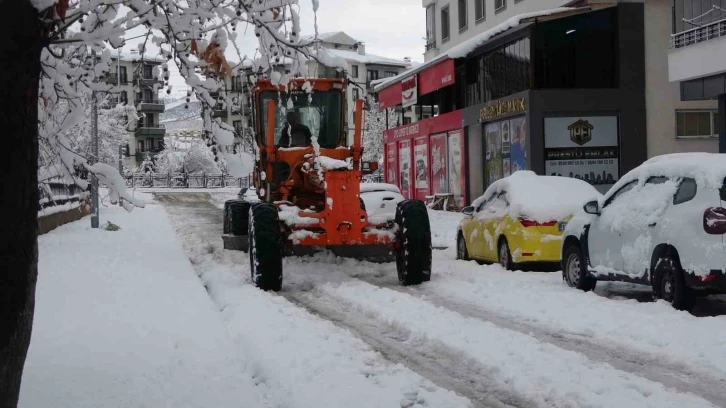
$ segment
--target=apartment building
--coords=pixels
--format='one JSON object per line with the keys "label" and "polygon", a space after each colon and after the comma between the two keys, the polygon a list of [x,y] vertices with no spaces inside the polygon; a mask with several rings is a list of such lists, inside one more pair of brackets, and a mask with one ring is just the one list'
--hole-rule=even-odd
{"label": "apartment building", "polygon": [[[659,10],[663,15],[659,20],[667,19],[671,21],[670,33],[661,27],[658,33],[659,49],[668,49],[667,58],[659,56],[657,63],[660,75],[668,78],[671,82],[666,90],[670,93],[666,100],[670,101],[675,97],[680,97],[677,107],[675,122],[668,116],[666,124],[676,129],[677,141],[673,148],[678,150],[693,149],[726,153],[726,0],[672,0],[664,2],[671,8],[663,7]],[[651,89],[653,98],[657,104],[658,93]],[[646,7],[651,3],[659,4],[659,1],[647,0]]]}
{"label": "apartment building", "polygon": [[[212,93],[213,98],[217,98],[217,102],[211,113],[212,119],[218,119],[222,122],[234,128],[235,136],[234,146],[241,151],[250,149],[251,145],[245,145],[244,140],[251,140],[252,128],[251,113],[251,109],[248,90],[249,89],[247,76],[250,72],[248,63],[243,64],[233,63],[231,65],[237,67],[235,75],[225,78],[223,85],[223,92],[218,92]],[[202,116],[204,117],[208,107],[204,103],[202,106]]]}
{"label": "apartment building", "polygon": [[117,53],[113,55],[108,78],[108,82],[119,87],[120,91],[116,97],[118,103],[134,103],[140,119],[133,134],[129,134],[126,164],[130,167],[134,167],[141,163],[148,154],[151,158],[164,148],[165,127],[159,122],[159,115],[164,112],[165,107],[164,102],[159,99],[157,90],[162,86],[164,81],[154,75],[154,68],[166,61],[162,58],[142,55],[135,51],[127,53]]}

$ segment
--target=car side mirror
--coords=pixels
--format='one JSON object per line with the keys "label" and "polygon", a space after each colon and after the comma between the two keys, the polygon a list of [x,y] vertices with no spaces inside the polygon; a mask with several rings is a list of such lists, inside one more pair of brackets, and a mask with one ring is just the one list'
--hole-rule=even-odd
{"label": "car side mirror", "polygon": [[470,216],[474,214],[475,209],[473,206],[469,206],[462,209],[462,213],[467,216]]}
{"label": "car side mirror", "polygon": [[600,209],[598,201],[593,201],[586,203],[584,206],[584,211],[588,214],[596,215],[600,215]]}

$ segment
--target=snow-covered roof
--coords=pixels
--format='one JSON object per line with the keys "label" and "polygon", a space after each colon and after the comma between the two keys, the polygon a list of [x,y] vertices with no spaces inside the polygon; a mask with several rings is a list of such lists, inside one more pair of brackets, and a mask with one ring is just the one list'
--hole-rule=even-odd
{"label": "snow-covered roof", "polygon": [[483,195],[475,200],[472,204],[475,208],[494,195],[506,191],[509,204],[508,213],[516,217],[524,217],[536,222],[543,222],[563,220],[579,211],[586,202],[600,199],[601,195],[593,186],[584,181],[573,178],[550,176],[540,176],[531,171],[518,171],[510,176],[496,181],[489,186]]}
{"label": "snow-covered roof", "polygon": [[[342,31],[335,31],[333,32],[318,33],[317,40],[324,42],[331,42],[336,43],[353,45],[359,42]],[[301,36],[301,40],[306,41],[312,41],[316,39],[314,35]]]}
{"label": "snow-covered roof", "polygon": [[410,63],[402,60],[398,60],[367,53],[365,54],[361,54],[356,51],[349,50],[329,49],[325,48],[327,52],[332,55],[349,61],[367,64],[389,65],[399,67],[406,67],[410,66]]}
{"label": "snow-covered roof", "polygon": [[[579,9],[563,7],[520,14],[513,17],[473,37],[472,38],[457,45],[433,59],[417,67],[414,67],[395,76],[380,82],[374,88],[376,92],[401,79],[411,75],[428,67],[444,59],[452,58],[452,59],[465,57],[479,47],[496,36],[520,25],[523,20],[566,12],[570,12]],[[582,10],[589,10],[589,8],[582,8]]]}
{"label": "snow-covered roof", "polygon": [[[120,56],[121,61],[133,61],[140,62],[142,59],[142,55],[139,53],[133,53],[126,51],[121,51]],[[147,52],[143,54],[143,60],[146,62],[157,62],[162,63],[168,60],[162,56],[152,52]],[[116,60],[118,58],[119,54],[116,50],[111,50],[111,56],[112,60]]]}
{"label": "snow-covered roof", "polygon": [[712,153],[679,153],[669,154],[653,157],[621,178],[609,192],[614,192],[622,186],[636,179],[645,180],[652,176],[675,178],[689,177],[694,179],[698,185],[707,188],[720,188],[726,177],[726,154]]}

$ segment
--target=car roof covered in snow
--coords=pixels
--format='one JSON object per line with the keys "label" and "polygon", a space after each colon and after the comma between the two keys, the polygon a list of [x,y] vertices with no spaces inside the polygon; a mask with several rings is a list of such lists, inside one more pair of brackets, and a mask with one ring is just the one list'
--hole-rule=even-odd
{"label": "car roof covered in snow", "polygon": [[721,187],[726,177],[726,154],[697,152],[699,153],[677,153],[658,156],[651,158],[619,179],[605,196],[610,196],[624,185],[638,179],[643,184],[649,177],[658,177],[681,178],[688,177],[694,179],[698,185],[704,188],[710,188],[717,189]]}
{"label": "car roof covered in snow", "polygon": [[570,216],[581,209],[584,204],[590,201],[599,199],[601,195],[593,186],[584,181],[572,178],[552,176],[540,176],[531,171],[518,171],[510,176],[496,181],[489,186],[483,195],[471,204],[476,208],[491,197],[505,191],[509,202],[509,213],[517,217],[523,217],[538,222],[545,222],[553,220],[561,220]]}
{"label": "car roof covered in snow", "polygon": [[384,183],[361,183],[360,188],[361,193],[373,192],[386,191],[392,192],[400,194],[400,189],[396,185]]}

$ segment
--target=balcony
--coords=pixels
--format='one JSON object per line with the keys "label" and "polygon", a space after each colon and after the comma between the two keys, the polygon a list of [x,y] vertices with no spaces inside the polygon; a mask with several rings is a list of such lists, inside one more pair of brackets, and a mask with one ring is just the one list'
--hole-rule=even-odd
{"label": "balcony", "polygon": [[128,77],[129,76],[123,75],[120,78],[120,83],[119,80],[119,76],[116,74],[108,74],[106,77],[106,82],[113,85],[117,85],[122,84],[120,85],[129,84]]}
{"label": "balcony", "polygon": [[138,99],[134,100],[138,110],[144,112],[157,113],[161,113],[165,111],[165,106],[163,102],[157,99],[151,98],[144,98]]}
{"label": "balcony", "polygon": [[152,86],[158,83],[162,85],[164,81],[160,80],[157,78],[143,76],[141,77],[136,78],[136,84],[140,86]]}
{"label": "balcony", "polygon": [[429,50],[437,48],[436,47],[436,42],[435,40],[431,40],[425,44],[425,51],[429,51]]}
{"label": "balcony", "polygon": [[151,125],[143,124],[136,128],[135,133],[135,137],[154,136],[165,136],[165,126],[161,124],[155,124]]}
{"label": "balcony", "polygon": [[670,49],[668,57],[669,67],[669,78],[670,82],[685,81],[704,77],[726,72],[726,18],[685,31],[671,35]]}

